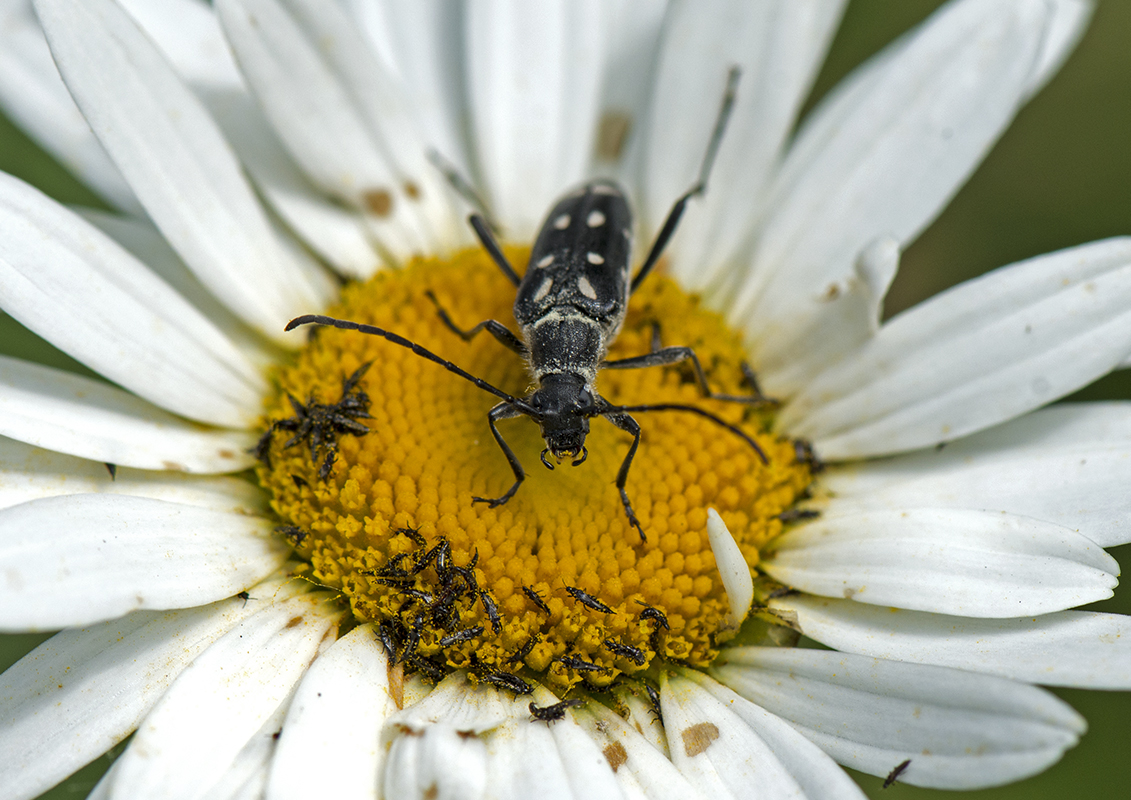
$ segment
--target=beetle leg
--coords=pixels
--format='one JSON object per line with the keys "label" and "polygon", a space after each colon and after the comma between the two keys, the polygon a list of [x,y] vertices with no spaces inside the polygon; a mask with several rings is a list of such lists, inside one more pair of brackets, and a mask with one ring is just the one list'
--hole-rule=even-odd
{"label": "beetle leg", "polygon": [[491,509],[504,504],[514,495],[525,478],[525,473],[522,466],[517,457],[505,441],[496,426],[496,421],[521,416],[522,412],[506,401],[493,407],[488,414],[488,421],[491,432],[503,453],[507,459],[516,479],[511,488],[501,496],[497,498],[472,497],[473,501],[487,503]]}
{"label": "beetle leg", "polygon": [[495,263],[513,285],[517,287],[521,281],[514,269],[510,264],[494,236],[488,223],[484,217],[479,214],[473,214],[468,217],[469,222],[483,246]]}
{"label": "beetle leg", "polygon": [[624,413],[609,412],[602,415],[611,423],[618,428],[627,432],[633,436],[633,441],[617,474],[616,483],[624,508],[630,524],[637,529],[642,541],[647,541],[646,536],[638,519],[633,510],[625,488],[630,467],[640,442],[641,434],[640,426],[630,414]]}
{"label": "beetle leg", "polygon": [[442,307],[432,291],[428,290],[424,293],[435,304],[439,318],[447,327],[466,341],[470,341],[479,331],[486,330],[490,333],[502,344],[519,355],[524,357],[528,355],[527,348],[520,338],[502,324],[492,319],[481,322],[472,328],[465,331],[458,327]]}
{"label": "beetle leg", "polygon": [[753,374],[746,364],[742,364],[744,376],[756,393],[749,395],[732,395],[713,392],[709,387],[705,373],[697,356],[691,347],[677,346],[663,347],[648,354],[614,361],[606,361],[601,364],[601,368],[614,369],[631,369],[671,365],[687,361],[692,363],[698,384],[705,398],[730,402],[753,404],[767,404],[777,402],[762,395],[755,381],[751,381]]}

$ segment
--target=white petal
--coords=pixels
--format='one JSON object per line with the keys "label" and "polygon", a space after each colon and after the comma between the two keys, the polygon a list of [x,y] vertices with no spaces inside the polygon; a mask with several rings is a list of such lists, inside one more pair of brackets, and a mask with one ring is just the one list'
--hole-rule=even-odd
{"label": "white petal", "polygon": [[705,287],[746,250],[783,146],[842,14],[844,0],[799,3],[792,0],[752,3],[742,0],[675,2],[668,9],[655,72],[654,93],[646,120],[646,142],[641,177],[644,193],[641,211],[644,230],[658,231],[673,202],[694,184],[722,98],[728,68],[738,65],[742,70],[736,101],[705,196],[692,202],[670,251],[673,274],[692,290]]}
{"label": "white petal", "polygon": [[476,800],[484,796],[487,772],[487,750],[482,739],[445,723],[437,723],[418,731],[397,736],[393,741],[385,762],[383,797],[401,800],[441,800]]}
{"label": "white petal", "polygon": [[203,607],[173,612],[140,611],[89,628],[64,630],[39,646],[0,676],[0,783],[8,796],[33,798],[130,735],[176,677],[200,653],[256,608],[236,598]]}
{"label": "white petal", "polygon": [[[547,725],[557,746],[559,756],[565,768],[570,790],[574,798],[620,800],[625,796],[606,757],[599,748],[596,742],[578,722],[571,708],[567,710],[563,719],[550,723],[532,721],[533,726]],[[538,686],[532,696],[537,704],[544,707],[558,702],[559,698],[544,687]]]}
{"label": "white petal", "polygon": [[368,216],[381,243],[396,259],[405,260],[415,252],[423,252],[429,241],[427,229],[416,204],[406,195],[405,177],[393,169],[374,132],[368,126],[323,50],[330,45],[310,38],[291,10],[275,0],[222,0],[216,4],[219,17],[244,74],[282,142],[306,174],[320,189],[357,207],[375,212]]}
{"label": "white petal", "polygon": [[605,68],[603,72],[600,102],[600,115],[590,173],[624,181],[629,184],[630,195],[640,196],[636,189],[647,109],[650,101],[662,25],[667,11],[667,0],[621,0],[611,4]]}
{"label": "white petal", "polygon": [[248,451],[256,442],[250,432],[205,428],[187,422],[113,386],[71,373],[0,356],[0,434],[40,447],[101,462],[147,469],[208,473],[235,472],[249,467],[255,461]]}
{"label": "white petal", "polygon": [[436,168],[428,162],[426,152],[431,143],[423,138],[412,115],[413,98],[383,61],[377,58],[359,30],[356,22],[337,4],[327,4],[318,0],[280,0],[304,30],[309,40],[320,45],[327,65],[351,102],[368,126],[400,177],[414,186],[416,191],[408,194],[408,200],[423,219],[430,244],[435,248],[451,241],[454,228],[464,230],[466,225],[450,203],[446,182]]}
{"label": "white petal", "polygon": [[844,280],[828,286],[821,300],[823,308],[818,318],[812,321],[817,330],[798,337],[791,343],[780,364],[773,371],[769,380],[779,394],[791,392],[804,385],[830,363],[836,363],[845,352],[863,345],[879,332],[884,298],[898,271],[900,260],[899,241],[890,235],[883,235],[866,244],[853,262],[851,274]]}
{"label": "white petal", "polygon": [[119,466],[112,475],[106,463],[88,460],[35,447],[0,436],[0,509],[41,498],[61,495],[98,493],[132,495],[247,515],[265,516],[267,512],[267,497],[257,486],[242,478],[186,476],[175,472],[139,470]]}
{"label": "white petal", "polygon": [[197,90],[273,211],[324,260],[344,275],[363,279],[373,274],[382,263],[365,226],[358,214],[327,198],[310,183],[284,149],[254,100],[246,90]]}
{"label": "white petal", "polygon": [[135,190],[151,218],[197,276],[229,309],[273,340],[286,344],[280,325],[290,317],[322,306],[333,292],[328,277],[310,271],[287,253],[266,219],[231,150],[198,99],[187,88],[131,17],[109,0],[36,0],[36,6],[64,80],[105,148]]}
{"label": "white petal", "polygon": [[162,407],[200,421],[232,427],[246,427],[257,415],[266,384],[260,374],[220,331],[186,301],[108,237],[32,187],[0,173],[0,303],[7,313],[92,369]]}
{"label": "white petal", "polygon": [[1117,582],[1118,564],[1096,544],[1069,529],[1029,518],[991,512],[937,509],[909,509],[893,511],[879,510],[835,518],[824,518],[787,532],[773,543],[774,551],[761,563],[764,570],[784,583],[813,594],[852,599],[864,603],[972,617],[1011,617],[1052,612],[1109,597]]}
{"label": "white petal", "polygon": [[467,7],[467,70],[473,140],[487,190],[487,199],[510,241],[531,241],[548,207],[571,184],[581,180],[593,149],[610,8],[598,0],[564,0],[535,4],[517,0],[492,0]]}
{"label": "white petal", "polygon": [[113,205],[129,214],[145,214],[135,195],[92,132],[59,76],[42,31],[28,2],[7,2],[0,12],[0,101],[9,117],[81,180]]}
{"label": "white petal", "polygon": [[[1028,451],[999,453],[997,458],[985,458],[978,466],[949,463],[949,467],[896,482],[885,488],[855,497],[836,497],[830,501],[828,513],[837,516],[868,509],[897,509],[922,507],[975,509],[1006,512],[1040,519],[1075,530],[1105,548],[1131,542],[1131,520],[1127,513],[1126,489],[1131,485],[1131,442],[1121,447],[1067,449],[1052,452]],[[867,471],[866,463],[859,468]]]}
{"label": "white petal", "polygon": [[470,174],[470,159],[464,129],[468,115],[468,103],[465,88],[464,33],[464,5],[446,0],[420,0],[412,3],[386,2],[382,0],[346,0],[346,5],[358,21],[362,32],[381,61],[396,71],[406,93],[412,100],[410,111],[415,117],[419,130],[428,133],[428,143],[456,165],[465,176]]}
{"label": "white petal", "polygon": [[1028,89],[1030,95],[1039,92],[1050,79],[1057,73],[1084,33],[1090,21],[1094,8],[1093,0],[1051,0],[1052,16]]}
{"label": "white petal", "polygon": [[488,760],[486,796],[503,800],[527,798],[538,798],[542,800],[569,800],[573,798],[566,766],[562,761],[552,734],[544,724],[521,719],[512,719],[493,731],[486,744]]}
{"label": "white petal", "polygon": [[218,780],[202,795],[211,800],[264,800],[268,769],[276,749],[275,737],[280,733],[286,709],[281,705],[248,740]]}
{"label": "white petal", "polygon": [[495,690],[484,685],[475,688],[462,673],[451,673],[431,690],[422,701],[407,706],[391,719],[387,731],[394,727],[401,727],[416,731],[422,731],[430,725],[442,722],[459,730],[481,733],[494,728],[513,716],[511,705]]}
{"label": "white petal", "polygon": [[91,624],[139,609],[167,609],[200,605],[230,596],[268,575],[284,562],[289,548],[271,534],[269,521],[145,498],[109,495],[70,495],[32,501],[0,511],[0,569],[7,577],[0,589],[0,630],[48,629]]}
{"label": "white petal", "polygon": [[209,4],[200,0],[118,0],[122,6],[162,51],[171,64],[184,79],[195,86],[240,86],[242,80],[214,13]]}
{"label": "white petal", "polygon": [[698,684],[742,720],[765,744],[776,758],[799,785],[806,798],[851,798],[857,800],[864,798],[863,792],[834,761],[809,740],[799,733],[785,721],[741,697],[697,670],[683,669],[680,674]]}
{"label": "white petal", "polygon": [[336,618],[318,608],[327,598],[315,594],[274,605],[242,622],[192,662],[141,724],[119,763],[112,794],[113,798],[198,798],[221,778],[250,739],[289,697],[309,665]]}
{"label": "white petal", "polygon": [[1131,402],[1111,401],[1107,402],[1063,403],[1047,407],[941,447],[902,456],[833,468],[821,476],[821,482],[835,495],[856,499],[903,481],[959,471],[963,467],[975,468],[1028,455],[1033,458],[1060,452],[1094,452],[1131,446]]}
{"label": "white petal", "polygon": [[766,744],[739,716],[693,681],[674,675],[661,677],[661,703],[673,762],[682,773],[708,797],[753,797],[751,787],[756,786],[759,798],[803,798],[802,789]]}
{"label": "white petal", "polygon": [[792,433],[812,440],[824,458],[839,459],[900,452],[948,441],[1007,420],[1055,400],[1111,371],[1131,349],[1131,239],[1111,239],[1046,255],[1000,269],[953,288],[890,320],[867,345],[821,373],[783,410],[779,422]]}
{"label": "white petal", "polygon": [[669,758],[667,740],[660,716],[660,712],[651,704],[650,699],[646,700],[643,688],[637,683],[626,683],[612,688],[614,695],[622,709],[627,711],[626,722],[666,758]]}
{"label": "white petal", "polygon": [[310,185],[287,155],[243,83],[217,19],[210,6],[198,0],[125,0],[123,5],[155,41],[179,73],[201,97],[269,205],[317,254],[343,273],[355,277],[368,277],[379,263],[359,219],[353,214],[329,201]]}
{"label": "white petal", "polygon": [[122,216],[84,207],[72,207],[73,211],[96,227],[132,254],[207,318],[254,364],[262,370],[275,365],[282,357],[282,351],[271,346],[219,302],[197,279],[152,223],[146,219]]}
{"label": "white petal", "polygon": [[700,800],[703,796],[673,765],[667,756],[655,747],[627,721],[600,703],[592,702],[575,711],[576,718],[598,744],[627,797],[648,800]]}
{"label": "white petal", "polygon": [[396,708],[389,693],[387,659],[380,647],[373,626],[362,625],[347,634],[315,661],[301,682],[289,707],[271,766],[267,794],[268,800],[317,797],[326,787],[326,775],[311,765],[335,763],[334,790],[339,796],[360,799],[377,797],[377,775],[384,753],[379,747],[379,734],[386,716]]}
{"label": "white petal", "polygon": [[730,611],[730,624],[737,628],[749,613],[753,597],[753,581],[750,568],[724,522],[716,510],[711,507],[708,511],[707,530],[710,544],[727,597]]}
{"label": "white petal", "polygon": [[726,650],[712,675],[747,699],[786,720],[843,765],[882,777],[908,758],[912,762],[900,778],[903,783],[953,789],[973,789],[1015,781],[1047,768],[1075,743],[1086,727],[1083,719],[1062,701],[1035,687],[961,670],[885,661],[841,653],[794,648],[738,648]]}
{"label": "white petal", "polygon": [[1071,611],[1014,619],[972,619],[878,607],[847,601],[798,595],[772,602],[773,609],[793,616],[802,633],[835,649],[889,659],[942,665],[1047,685],[1118,690],[1131,689],[1131,619],[1121,615]]}
{"label": "white petal", "polygon": [[[997,3],[966,0],[948,5],[910,36],[900,40],[860,69],[863,78],[849,77],[846,90],[831,97],[800,133],[773,191],[772,212],[761,234],[748,279],[736,299],[730,319],[746,326],[760,371],[772,393],[792,393],[799,387],[785,384],[778,375],[809,342],[833,335],[821,326],[832,289],[852,283],[856,257],[870,240],[891,235],[905,247],[939,213],[1008,125],[1029,90],[1053,13],[1049,4],[1027,0]],[[836,331],[844,349],[823,347],[826,364],[859,346],[868,331]]]}

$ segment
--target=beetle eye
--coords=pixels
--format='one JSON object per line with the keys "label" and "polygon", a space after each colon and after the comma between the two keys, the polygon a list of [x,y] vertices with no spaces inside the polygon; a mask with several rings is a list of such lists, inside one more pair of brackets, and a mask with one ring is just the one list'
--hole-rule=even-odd
{"label": "beetle eye", "polygon": [[588,389],[583,389],[578,393],[577,404],[578,408],[590,408],[593,404],[593,397],[591,393]]}

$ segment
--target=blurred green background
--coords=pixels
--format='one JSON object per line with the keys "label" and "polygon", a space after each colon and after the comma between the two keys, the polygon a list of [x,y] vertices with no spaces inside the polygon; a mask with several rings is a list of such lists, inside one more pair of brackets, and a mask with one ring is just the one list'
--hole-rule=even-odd
{"label": "blurred green background", "polygon": [[[1020,114],[977,173],[938,220],[904,254],[900,273],[885,305],[889,316],[951,285],[1001,265],[1049,251],[1131,231],[1131,0],[1099,0],[1090,28],[1064,69]],[[1057,690],[1060,695],[1087,717],[1091,729],[1081,744],[1045,774],[1005,788],[965,794],[973,800],[1131,796],[1131,760],[1128,755],[1131,727],[1131,694]],[[936,0],[853,0],[815,87],[810,104],[865,58],[931,13],[941,3]],[[36,184],[62,202],[100,205],[95,197],[0,115],[0,169]],[[0,352],[92,374],[0,313]],[[103,757],[43,797],[83,798],[111,760]],[[1111,375],[1072,399],[1125,399],[1131,397],[1131,370]],[[942,798],[945,793],[898,785],[882,791],[880,779],[855,775],[869,796],[879,798]],[[0,636],[0,669],[6,668],[46,636]],[[1115,599],[1093,606],[1097,610],[1131,613],[1131,592],[1123,591]],[[1122,563],[1131,553],[1131,545],[1112,551]]]}

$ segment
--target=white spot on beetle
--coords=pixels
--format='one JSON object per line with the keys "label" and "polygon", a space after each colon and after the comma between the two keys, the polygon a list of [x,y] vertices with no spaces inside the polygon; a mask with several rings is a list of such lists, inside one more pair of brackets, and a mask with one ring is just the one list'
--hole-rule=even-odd
{"label": "white spot on beetle", "polygon": [[606,220],[606,216],[599,210],[593,210],[588,216],[586,222],[589,227],[599,227],[605,224]]}
{"label": "white spot on beetle", "polygon": [[581,276],[578,281],[578,288],[582,295],[590,299],[595,300],[597,299],[597,294],[595,289],[589,280],[586,276]]}
{"label": "white spot on beetle", "polygon": [[555,257],[551,254],[545,256],[536,263],[537,268],[547,268],[553,261]]}
{"label": "white spot on beetle", "polygon": [[554,220],[553,223],[554,228],[558,230],[564,230],[569,227],[571,220],[570,214],[563,214]]}
{"label": "white spot on beetle", "polygon": [[619,190],[615,187],[604,184],[598,184],[592,187],[593,194],[604,195],[618,195],[620,194]]}
{"label": "white spot on beetle", "polygon": [[589,263],[595,265],[599,265],[604,264],[605,260],[603,256],[595,252],[587,252],[587,259]]}
{"label": "white spot on beetle", "polygon": [[543,282],[537,291],[533,299],[537,302],[543,300],[549,293],[553,285],[553,280],[547,277]]}

